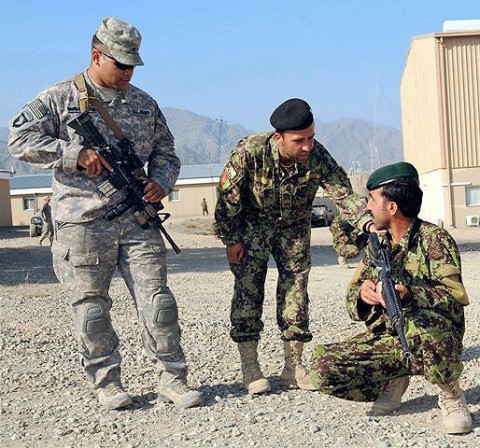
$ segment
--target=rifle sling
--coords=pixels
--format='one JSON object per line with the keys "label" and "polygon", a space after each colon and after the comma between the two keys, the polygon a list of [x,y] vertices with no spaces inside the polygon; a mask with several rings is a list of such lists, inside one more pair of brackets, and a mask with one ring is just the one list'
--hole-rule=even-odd
{"label": "rifle sling", "polygon": [[121,141],[126,137],[123,132],[116,123],[111,116],[107,111],[99,99],[95,97],[89,85],[87,84],[83,73],[79,73],[75,75],[74,82],[79,92],[79,101],[81,113],[87,111],[89,107],[89,102],[92,102],[96,107],[98,111],[106,123],[114,133],[118,140]]}

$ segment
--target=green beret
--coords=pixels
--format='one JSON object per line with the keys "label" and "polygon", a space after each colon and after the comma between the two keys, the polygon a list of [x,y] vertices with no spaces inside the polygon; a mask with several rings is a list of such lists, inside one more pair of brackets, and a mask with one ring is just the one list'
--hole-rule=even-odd
{"label": "green beret", "polygon": [[378,169],[371,174],[367,182],[366,187],[369,191],[383,186],[400,180],[412,180],[419,184],[419,178],[417,170],[412,164],[405,162],[396,163],[384,166]]}
{"label": "green beret", "polygon": [[308,128],[314,121],[313,115],[309,104],[303,100],[297,98],[293,98],[286,101],[277,107],[270,117],[270,123],[277,131],[300,130]]}

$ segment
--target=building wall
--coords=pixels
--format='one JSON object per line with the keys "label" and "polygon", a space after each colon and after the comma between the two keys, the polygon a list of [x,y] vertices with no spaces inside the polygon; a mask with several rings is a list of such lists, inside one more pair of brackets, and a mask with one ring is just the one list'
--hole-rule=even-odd
{"label": "building wall", "polygon": [[467,187],[476,186],[480,188],[480,166],[469,168],[457,168],[452,171],[452,184],[451,182],[453,208],[454,212],[454,218],[455,220],[454,225],[460,227],[467,226],[466,217],[470,215],[480,215],[480,205],[467,206],[466,201],[466,191]]}
{"label": "building wall", "polygon": [[450,159],[452,168],[480,166],[480,31],[478,35],[454,36],[440,39],[440,44],[443,48],[444,60],[446,103],[446,123],[448,131],[448,143]]}
{"label": "building wall", "polygon": [[9,179],[0,178],[0,226],[12,226],[12,216],[10,196],[10,183]]}
{"label": "building wall", "polygon": [[446,170],[440,170],[431,171],[420,176],[420,186],[423,192],[423,196],[422,207],[419,215],[421,219],[443,226],[446,222],[445,209],[445,195],[448,191],[441,185],[444,185],[447,177]]}
{"label": "building wall", "polygon": [[202,214],[201,202],[204,197],[206,199],[209,213],[209,215],[213,215],[215,207],[217,195],[216,191],[217,191],[218,180],[215,180],[210,183],[197,183],[187,184],[179,183],[174,187],[178,192],[178,200],[172,201],[166,198],[161,202],[164,206],[164,211],[174,216],[184,217],[185,216],[201,216]]}
{"label": "building wall", "polygon": [[442,149],[443,145],[442,138],[441,102],[439,78],[439,66],[436,39],[432,37],[424,37],[412,40],[403,74],[400,90],[401,95],[404,159],[416,166],[419,171],[425,173],[445,166]]}
{"label": "building wall", "polygon": [[478,214],[478,205],[466,207],[466,187],[480,187],[480,64],[480,31],[467,33],[442,33],[417,37],[412,40],[401,83],[402,120],[404,148],[404,159],[414,164],[417,168],[420,174],[424,191],[424,203],[422,209],[422,217],[432,222],[443,221],[446,226],[466,226],[466,216]]}
{"label": "building wall", "polygon": [[[30,224],[30,220],[39,210],[43,206],[44,202],[44,197],[49,196],[51,193],[23,193],[25,194],[16,195],[12,194],[11,197],[12,221],[12,225],[17,226],[22,226]],[[33,206],[29,209],[25,209],[24,205],[25,199],[30,199],[31,197],[33,200]]]}

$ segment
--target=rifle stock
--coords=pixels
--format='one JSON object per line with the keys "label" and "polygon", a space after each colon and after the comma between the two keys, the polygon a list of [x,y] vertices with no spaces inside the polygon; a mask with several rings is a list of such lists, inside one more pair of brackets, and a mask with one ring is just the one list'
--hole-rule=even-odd
{"label": "rifle stock", "polygon": [[399,337],[403,350],[405,359],[411,358],[411,353],[407,343],[404,329],[405,321],[400,298],[398,293],[395,289],[391,274],[391,267],[387,251],[382,248],[377,234],[373,231],[370,235],[370,240],[371,244],[373,261],[376,267],[379,272],[383,287],[382,294],[386,305],[387,313]]}

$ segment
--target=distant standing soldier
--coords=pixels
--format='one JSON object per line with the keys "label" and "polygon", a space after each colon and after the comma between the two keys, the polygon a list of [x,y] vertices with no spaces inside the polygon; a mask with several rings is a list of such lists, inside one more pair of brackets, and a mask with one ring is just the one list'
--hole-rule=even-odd
{"label": "distant standing soldier", "polygon": [[263,326],[262,317],[265,282],[270,254],[275,259],[279,275],[277,286],[277,321],[284,344],[285,364],[281,376],[283,386],[313,389],[308,373],[302,362],[304,342],[308,342],[313,338],[309,328],[309,302],[307,286],[311,265],[310,242],[312,206],[317,190],[321,186],[354,225],[362,229],[371,219],[365,212],[365,201],[354,193],[346,173],[315,138],[315,124],[310,106],[303,100],[295,98],[282,103],[271,115],[270,122],[275,130],[249,136],[239,142],[226,162],[219,184],[219,196],[215,212],[215,232],[226,246],[227,257],[235,280],[231,311],[231,337],[237,344],[241,360],[244,387],[249,394],[256,394],[271,391],[271,386],[259,367],[257,348]]}
{"label": "distant standing soldier", "polygon": [[332,239],[333,247],[338,256],[338,263],[343,268],[349,268],[348,260],[357,257],[362,249],[365,247],[368,242],[368,235],[355,228],[341,215],[339,215],[334,220],[330,226],[329,229],[332,234]]}
{"label": "distant standing soldier", "polygon": [[52,246],[54,233],[53,228],[52,214],[50,205],[51,199],[48,195],[44,200],[44,204],[41,209],[40,213],[43,223],[42,233],[39,242],[40,247],[44,239],[48,237],[50,242],[50,246]]}
{"label": "distant standing soldier", "polygon": [[202,213],[205,217],[206,214],[207,216],[209,215],[207,202],[205,198],[203,198],[201,204],[202,209]]}

